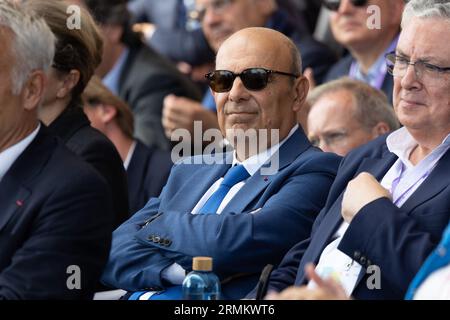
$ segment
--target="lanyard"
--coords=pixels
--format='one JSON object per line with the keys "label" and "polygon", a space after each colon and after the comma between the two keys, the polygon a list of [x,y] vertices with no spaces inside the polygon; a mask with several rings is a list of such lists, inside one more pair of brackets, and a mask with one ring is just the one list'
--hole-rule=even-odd
{"label": "lanyard", "polygon": [[412,183],[395,199],[394,198],[394,194],[398,186],[403,175],[404,169],[404,165],[405,164],[401,163],[401,169],[399,174],[393,181],[391,187],[390,192],[394,200],[394,204],[397,205],[403,199],[405,195],[409,193],[412,188],[419,182],[424,179],[430,174],[431,170],[428,170]]}

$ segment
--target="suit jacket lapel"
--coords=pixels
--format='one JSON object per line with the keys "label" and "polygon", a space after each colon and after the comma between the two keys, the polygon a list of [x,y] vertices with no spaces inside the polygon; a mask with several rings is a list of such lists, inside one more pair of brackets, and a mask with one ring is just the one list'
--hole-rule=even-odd
{"label": "suit jacket lapel", "polygon": [[41,127],[36,137],[13,164],[11,168],[7,172],[0,183],[0,231],[4,227],[12,216],[22,207],[26,205],[28,199],[32,193],[32,191],[28,184],[42,169],[51,154],[52,147],[51,140],[45,138],[47,137],[45,128]]}
{"label": "suit jacket lapel", "polygon": [[355,175],[355,178],[358,173],[364,172],[368,172],[372,174],[380,182],[384,176],[387,172],[392,166],[398,158],[395,154],[389,152],[386,145],[384,145],[381,155],[381,158],[364,158],[361,163]]}
{"label": "suit jacket lapel", "polygon": [[[450,171],[450,150],[448,150],[444,156],[440,160],[435,168],[428,177],[419,187],[407,201],[401,207],[402,211],[409,213],[416,207],[428,200],[437,194],[450,184],[448,180],[441,178],[444,176]],[[365,275],[365,268],[360,273],[357,281],[355,287],[356,288]],[[386,168],[389,169],[393,164],[393,162]],[[382,173],[381,166],[377,169]],[[377,177],[379,181],[383,176]],[[398,158],[394,155],[393,158],[395,160]]]}
{"label": "suit jacket lapel", "polygon": [[194,166],[198,166],[198,168],[194,173],[190,172],[187,174],[195,176],[184,178],[189,182],[182,186],[178,192],[172,197],[169,203],[169,210],[187,211],[191,211],[206,192],[220,177],[224,176],[227,171],[231,166],[232,161],[229,157],[233,155],[229,153],[224,155],[227,158],[223,164],[190,164]]}
{"label": "suit jacket lapel", "polygon": [[446,176],[450,170],[450,148],[439,161],[435,168],[409,199],[405,202],[401,208],[403,210],[406,212],[410,212],[416,207],[425,202],[437,194],[449,185],[450,181],[442,178]]}
{"label": "suit jacket lapel", "polygon": [[[266,188],[277,175],[277,173],[269,175],[265,175],[262,167],[251,177],[248,180],[242,188],[233,198],[224,209],[229,212],[243,212],[248,205],[250,203]],[[304,134],[303,130],[300,128],[293,133],[293,134],[270,159],[268,163],[270,166],[270,170],[278,165],[278,171],[281,171],[285,167],[292,163],[297,157],[311,146],[309,142]]]}
{"label": "suit jacket lapel", "polygon": [[[311,243],[315,245],[309,249],[313,250],[305,253],[306,260],[302,259],[302,263],[305,261],[312,261],[317,264],[324,249],[330,243],[334,236],[334,235],[343,222],[341,214],[341,207],[344,189],[339,197],[334,202],[328,211],[328,213],[320,225],[315,234],[316,236]],[[369,172],[380,181],[396,160],[396,156],[388,151],[387,147],[384,148],[381,154],[381,158],[364,158],[361,163],[354,176],[355,177],[361,172]],[[305,279],[304,273],[302,272],[297,275],[296,284],[300,284],[304,283]],[[301,263],[300,268],[305,267]],[[361,273],[358,282],[362,278]]]}

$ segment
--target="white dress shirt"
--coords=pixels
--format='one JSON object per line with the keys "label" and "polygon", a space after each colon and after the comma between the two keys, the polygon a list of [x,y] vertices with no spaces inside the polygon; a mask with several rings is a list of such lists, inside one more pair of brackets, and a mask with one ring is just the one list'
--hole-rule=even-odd
{"label": "white dress shirt", "polygon": [[[385,175],[381,182],[382,186],[390,191],[394,204],[398,207],[402,206],[417,189],[429,175],[442,157],[450,147],[450,134],[444,139],[442,143],[416,165],[414,166],[409,160],[410,154],[418,144],[404,126],[392,133],[387,137],[386,142],[389,151],[398,156],[398,159]],[[338,249],[339,244],[349,225],[344,221],[335,235],[336,239],[329,244],[324,250],[321,255],[315,271],[324,278],[332,277],[342,285],[348,296],[350,296],[356,284],[359,274],[362,269],[361,265],[345,254]],[[311,288],[315,287],[315,283],[311,280],[307,286]]]}
{"label": "white dress shirt", "polygon": [[25,138],[20,141],[7,149],[0,153],[0,182],[4,176],[16,160],[31,143],[37,135],[39,131],[40,127],[40,122],[35,130]]}
{"label": "white dress shirt", "polygon": [[[251,157],[240,163],[236,156],[236,152],[233,153],[233,165],[242,164],[245,168],[251,177],[270,159],[273,154],[277,152],[282,145],[291,137],[298,128],[296,124],[290,131],[287,137],[280,142],[269,149]],[[185,271],[181,266],[175,263],[163,270],[161,274],[163,279],[175,285],[181,285],[185,276]],[[191,212],[193,214],[197,214],[199,211],[211,196],[219,187],[224,178],[222,176],[212,184],[212,185],[205,193],[195,206]],[[244,185],[248,179],[233,185],[221,203],[217,211],[217,214],[221,214],[223,210],[227,205]]]}

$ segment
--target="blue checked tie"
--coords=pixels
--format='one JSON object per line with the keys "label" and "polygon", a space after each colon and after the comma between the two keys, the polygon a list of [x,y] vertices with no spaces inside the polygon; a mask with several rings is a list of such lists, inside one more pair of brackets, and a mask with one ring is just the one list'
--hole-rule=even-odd
{"label": "blue checked tie", "polygon": [[430,274],[438,269],[450,264],[450,223],[444,232],[443,237],[441,241],[424,263],[421,268],[412,281],[405,297],[406,300],[412,300],[417,289]]}
{"label": "blue checked tie", "polygon": [[211,196],[199,211],[200,214],[216,214],[219,207],[225,197],[232,187],[236,184],[246,179],[250,176],[246,169],[245,169],[243,165],[238,165],[229,169],[219,187]]}

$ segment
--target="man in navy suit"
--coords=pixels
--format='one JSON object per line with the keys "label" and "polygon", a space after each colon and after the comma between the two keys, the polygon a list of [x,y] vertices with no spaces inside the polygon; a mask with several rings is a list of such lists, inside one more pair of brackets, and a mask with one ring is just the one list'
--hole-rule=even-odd
{"label": "man in navy suit", "polygon": [[[277,31],[263,28],[247,28],[233,35],[222,45],[217,57],[216,66],[218,70],[208,75],[218,108],[218,118],[222,133],[234,147],[234,151],[226,154],[201,155],[179,162],[173,167],[168,181],[159,198],[150,200],[145,207],[115,231],[109,261],[102,278],[107,285],[132,291],[159,289],[181,284],[187,271],[191,270],[192,256],[213,256],[215,271],[222,281],[224,298],[240,298],[254,285],[264,264],[270,262],[277,265],[286,251],[296,242],[309,236],[311,225],[325,200],[340,158],[336,155],[324,153],[310,144],[302,130],[296,123],[295,112],[302,107],[308,91],[308,82],[301,74],[301,58],[293,42]],[[258,139],[251,139],[250,135],[241,140],[243,132],[261,134]],[[265,131],[270,136],[264,140]]]}
{"label": "man in navy suit", "polygon": [[55,38],[45,22],[9,1],[0,1],[0,42],[2,46],[0,53],[0,300],[7,299],[91,299],[109,251],[113,216],[110,199],[111,195],[105,180],[90,166],[70,152],[59,139],[49,134],[47,129],[38,121],[38,105],[42,97],[46,80],[45,72],[49,69],[53,59]]}
{"label": "man in navy suit", "polygon": [[[450,37],[448,32],[450,4],[435,0],[428,1],[412,0],[406,7],[402,23],[403,28],[396,53],[388,58],[388,68],[394,77],[394,107],[397,117],[404,127],[387,136],[382,137],[352,152],[343,160],[325,206],[313,226],[311,237],[293,247],[270,278],[269,291],[278,292],[291,285],[314,287],[314,282],[308,282],[305,276],[305,266],[309,263],[317,263],[316,272],[323,278],[331,277],[339,281],[347,294],[359,299],[402,299],[412,279],[428,255],[438,243],[450,216],[450,74]],[[302,296],[297,298],[309,299],[309,290],[302,290]]]}

